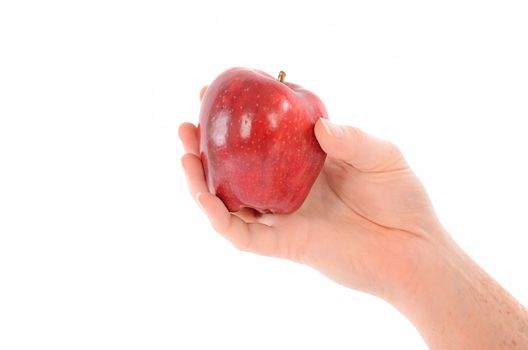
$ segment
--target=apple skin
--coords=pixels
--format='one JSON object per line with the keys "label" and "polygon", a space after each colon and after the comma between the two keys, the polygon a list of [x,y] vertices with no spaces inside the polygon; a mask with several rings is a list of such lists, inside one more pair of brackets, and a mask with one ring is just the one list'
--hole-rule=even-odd
{"label": "apple skin", "polygon": [[279,80],[264,72],[247,68],[232,68],[219,75],[208,87],[203,97],[199,122],[200,152],[209,191],[219,197],[230,211],[235,212],[244,207],[252,208],[262,213],[287,214],[294,212],[302,205],[322,168],[326,157],[314,134],[314,126],[319,118],[328,118],[326,110],[321,100],[314,94],[295,84]]}

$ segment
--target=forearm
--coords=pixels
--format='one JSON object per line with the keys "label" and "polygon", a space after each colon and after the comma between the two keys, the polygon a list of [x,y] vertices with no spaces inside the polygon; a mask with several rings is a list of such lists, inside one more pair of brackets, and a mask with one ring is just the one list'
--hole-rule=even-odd
{"label": "forearm", "polygon": [[404,297],[394,302],[395,306],[410,319],[420,332],[432,350],[472,349],[528,349],[528,311],[454,244],[449,244],[449,248],[435,248],[430,255],[430,261],[420,269],[420,275],[416,278],[421,281],[415,285],[413,291]]}

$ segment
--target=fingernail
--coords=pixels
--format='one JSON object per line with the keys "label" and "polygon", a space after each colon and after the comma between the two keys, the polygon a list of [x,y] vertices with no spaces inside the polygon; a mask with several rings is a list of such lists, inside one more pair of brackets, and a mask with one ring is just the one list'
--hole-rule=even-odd
{"label": "fingernail", "polygon": [[203,194],[204,193],[199,192],[195,195],[195,199],[201,210],[204,211],[204,208],[201,202],[200,198]]}
{"label": "fingernail", "polygon": [[337,138],[341,137],[343,134],[343,128],[333,123],[328,120],[320,118],[327,133]]}
{"label": "fingernail", "polygon": [[200,92],[200,96],[199,94],[200,101],[202,101],[203,97],[204,96],[206,91],[208,87],[208,85],[206,85],[203,87],[202,88]]}

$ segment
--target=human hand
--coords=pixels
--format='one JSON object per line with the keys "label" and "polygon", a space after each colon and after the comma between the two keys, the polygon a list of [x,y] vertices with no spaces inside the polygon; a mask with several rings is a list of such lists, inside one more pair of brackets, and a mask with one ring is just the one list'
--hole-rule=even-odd
{"label": "human hand", "polygon": [[187,177],[190,191],[207,215],[213,227],[239,249],[269,256],[284,258],[310,265],[337,282],[349,287],[385,297],[413,286],[413,279],[429,252],[427,247],[431,241],[447,241],[424,188],[407,164],[398,148],[389,142],[371,136],[356,128],[338,126],[321,119],[315,126],[315,134],[322,148],[328,155],[325,165],[305,202],[299,210],[289,215],[260,214],[248,208],[230,214],[219,198],[208,192],[199,152],[198,129],[188,122],[181,125],[179,132],[186,154],[181,159]]}
{"label": "human hand", "polygon": [[432,349],[481,349],[516,348],[528,346],[528,311],[484,271],[456,244],[438,221],[425,189],[409,167],[398,148],[389,142],[371,136],[356,128],[339,126],[322,119],[315,124],[314,133],[327,156],[324,167],[307,198],[299,210],[289,215],[260,214],[249,208],[231,214],[219,198],[208,192],[199,152],[198,130],[193,124],[185,123],[180,126],[179,133],[186,153],[182,160],[190,191],[207,215],[213,227],[239,249],[264,255],[284,258],[309,265],[345,286],[380,296],[398,308],[417,328]]}

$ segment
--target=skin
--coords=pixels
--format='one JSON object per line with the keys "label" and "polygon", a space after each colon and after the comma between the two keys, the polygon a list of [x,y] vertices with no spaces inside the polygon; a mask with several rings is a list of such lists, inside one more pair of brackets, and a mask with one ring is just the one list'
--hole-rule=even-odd
{"label": "skin", "polygon": [[182,124],[179,132],[185,152],[182,163],[188,182],[189,190],[209,219],[213,228],[240,250],[287,259],[311,266],[338,283],[354,289],[370,293],[386,300],[402,312],[416,327],[431,349],[528,349],[528,311],[484,271],[453,241],[436,216],[426,191],[405,160],[399,149],[390,142],[376,138],[356,128],[339,126],[320,119],[315,126],[314,132],[327,157],[324,167],[306,200],[299,210],[289,215],[259,214],[247,208],[235,213],[230,213],[220,199],[208,192],[199,155],[197,127],[189,123]]}

